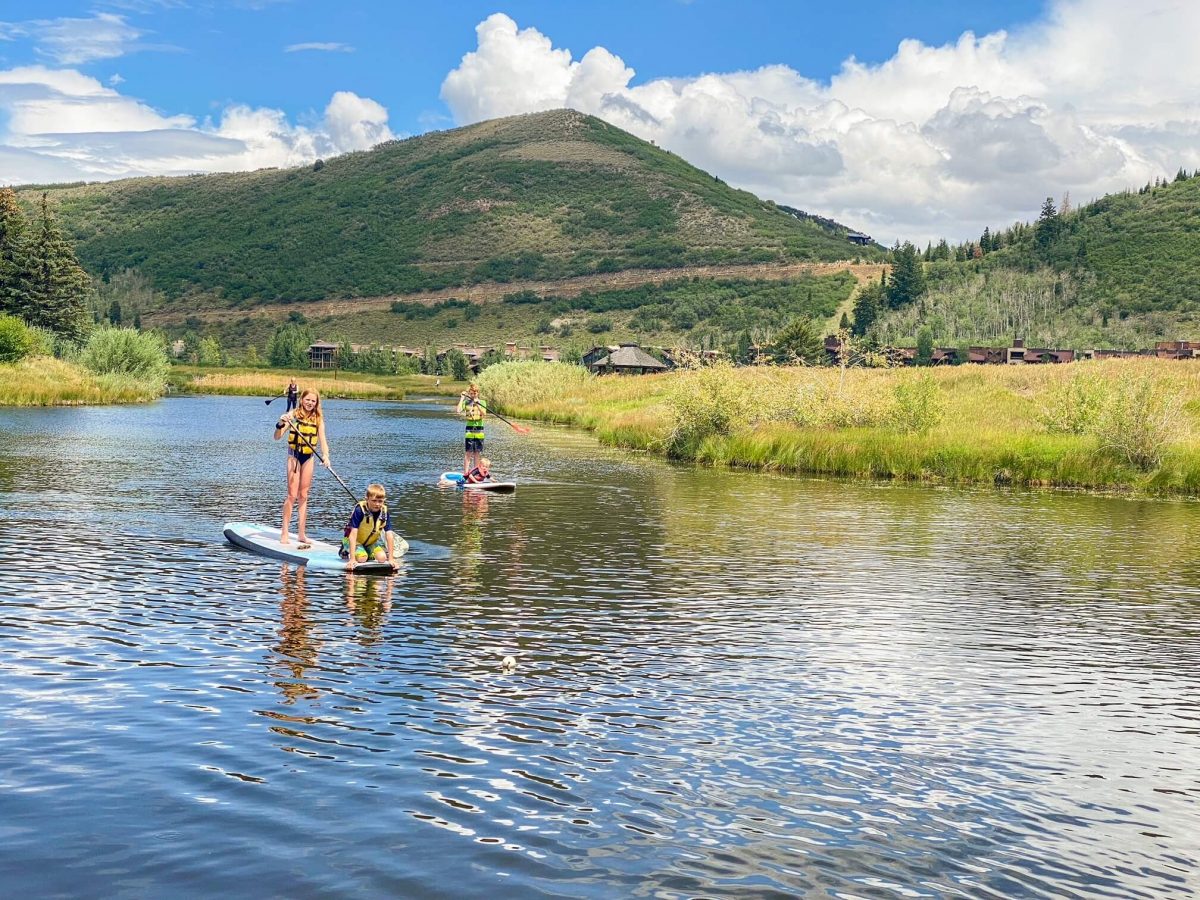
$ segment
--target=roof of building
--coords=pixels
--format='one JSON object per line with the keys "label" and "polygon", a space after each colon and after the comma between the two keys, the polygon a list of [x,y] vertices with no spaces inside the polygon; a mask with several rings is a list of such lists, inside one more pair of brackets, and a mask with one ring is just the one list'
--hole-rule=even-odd
{"label": "roof of building", "polygon": [[623,345],[619,348],[592,364],[597,367],[667,369],[666,365],[647,353],[636,345]]}

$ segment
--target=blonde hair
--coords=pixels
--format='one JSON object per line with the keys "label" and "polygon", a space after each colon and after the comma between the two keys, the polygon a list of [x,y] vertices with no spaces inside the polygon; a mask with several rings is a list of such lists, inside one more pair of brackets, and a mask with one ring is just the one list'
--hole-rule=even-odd
{"label": "blonde hair", "polygon": [[485,457],[481,457],[479,461],[479,465],[483,468],[490,469],[491,461]]}
{"label": "blonde hair", "polygon": [[367,498],[369,499],[373,496],[386,497],[386,491],[383,485],[378,483],[372,483],[367,486],[366,493]]}

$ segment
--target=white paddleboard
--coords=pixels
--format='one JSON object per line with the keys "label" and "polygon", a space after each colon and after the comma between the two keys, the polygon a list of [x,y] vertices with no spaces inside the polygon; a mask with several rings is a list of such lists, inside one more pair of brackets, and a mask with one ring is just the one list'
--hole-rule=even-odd
{"label": "white paddleboard", "polygon": [[[339,556],[340,545],[317,540],[310,540],[311,547],[301,550],[293,534],[289,544],[284,545],[279,542],[279,528],[244,522],[231,522],[225,524],[223,531],[225,536],[231,543],[264,556],[281,560],[314,569],[331,570],[345,570],[346,561]],[[354,573],[373,574],[389,574],[393,571],[390,564],[373,561],[358,563],[354,568]],[[397,557],[408,550],[408,542],[394,533],[394,549]]]}
{"label": "white paddleboard", "polygon": [[464,476],[461,472],[444,472],[439,479],[441,484],[452,485],[469,490],[478,490],[498,492],[513,492],[516,488],[516,483],[512,481],[496,481],[492,480],[481,482],[467,483]]}

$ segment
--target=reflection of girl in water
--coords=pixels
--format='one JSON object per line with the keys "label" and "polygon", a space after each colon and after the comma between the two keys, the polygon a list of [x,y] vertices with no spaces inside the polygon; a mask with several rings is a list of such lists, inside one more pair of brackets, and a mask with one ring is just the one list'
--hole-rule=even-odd
{"label": "reflection of girl in water", "polygon": [[460,594],[469,595],[481,591],[482,586],[480,575],[483,559],[483,527],[486,523],[489,498],[487,492],[469,490],[462,492],[463,520],[460,538],[454,558],[452,580]]}
{"label": "reflection of girl in water", "polygon": [[290,674],[290,678],[276,682],[288,703],[301,699],[312,699],[319,696],[319,692],[304,681],[307,670],[316,664],[318,657],[318,649],[311,637],[308,618],[304,568],[283,564],[280,571],[282,588],[281,621],[277,650],[283,664]]}

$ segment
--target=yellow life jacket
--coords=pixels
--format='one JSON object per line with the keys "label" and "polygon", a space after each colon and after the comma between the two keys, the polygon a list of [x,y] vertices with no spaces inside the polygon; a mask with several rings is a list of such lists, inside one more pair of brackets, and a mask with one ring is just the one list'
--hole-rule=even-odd
{"label": "yellow life jacket", "polygon": [[363,518],[357,530],[357,546],[369,547],[381,538],[384,529],[383,524],[388,520],[388,508],[385,502],[377,513],[371,511],[364,500],[358,502],[357,507],[362,510]]}
{"label": "yellow life jacket", "polygon": [[297,417],[293,422],[288,435],[288,447],[290,451],[306,456],[314,454],[318,445],[319,419],[315,417],[311,419]]}

